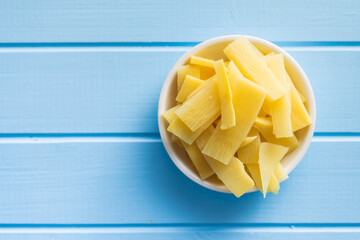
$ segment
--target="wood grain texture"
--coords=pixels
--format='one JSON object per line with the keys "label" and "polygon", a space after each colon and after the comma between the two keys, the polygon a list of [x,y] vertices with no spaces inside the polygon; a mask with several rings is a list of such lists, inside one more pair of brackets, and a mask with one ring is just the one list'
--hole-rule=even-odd
{"label": "wood grain texture", "polygon": [[[358,69],[360,58],[360,2],[356,0],[342,1],[261,1],[209,0],[189,1],[138,0],[132,1],[99,0],[27,1],[13,0],[0,3],[0,207],[0,239],[60,239],[64,240],[161,239],[236,239],[269,240],[306,239],[351,240],[360,238],[360,157],[359,123],[360,88]],[[248,194],[239,199],[231,195],[210,191],[192,182],[177,169],[167,155],[158,136],[157,121],[157,103],[163,81],[174,63],[192,44],[225,34],[247,34],[278,42],[284,46],[296,46],[286,48],[305,70],[313,86],[317,105],[317,135],[304,159],[282,185],[278,196],[270,195],[265,199],[258,193]]]}
{"label": "wood grain texture", "polygon": [[[157,104],[162,84],[171,67],[184,52],[183,48],[152,47],[138,48],[130,48],[37,48],[33,49],[7,48],[0,50],[0,76],[2,85],[0,89],[0,100],[5,111],[0,111],[0,132],[5,133],[157,133]],[[360,132],[360,124],[354,124],[360,117],[360,113],[354,106],[360,106],[360,84],[356,65],[360,60],[360,52],[358,48],[314,48],[292,47],[287,49],[304,69],[308,76],[314,89],[317,106],[317,124],[316,131],[323,132]]]}
{"label": "wood grain texture", "polygon": [[269,195],[265,200],[259,192],[248,194],[238,199],[232,195],[211,191],[196,184],[183,175],[169,159],[160,141],[138,142],[123,142],[35,143],[11,144],[0,144],[1,159],[0,172],[0,188],[1,194],[0,203],[1,223],[17,223],[32,224],[36,223],[59,224],[125,224],[134,223],[139,224],[205,223],[354,223],[360,222],[360,191],[359,186],[360,163],[359,159],[360,143],[355,137],[354,141],[347,142],[327,141],[313,142],[308,152],[303,160],[290,176],[289,180],[282,183],[279,195]]}
{"label": "wood grain texture", "polygon": [[74,2],[70,0],[62,1],[44,1],[40,0],[28,1],[2,1],[0,11],[0,42],[144,42],[201,41],[216,36],[230,34],[243,34],[252,35],[275,41],[359,41],[360,19],[358,12],[360,5],[359,1],[353,0],[345,1],[289,1],[284,0],[267,2],[261,1],[236,1],[232,0],[224,1],[209,0],[193,1],[167,1],[157,0],[149,2],[144,0],[130,1],[122,1],[82,0]]}

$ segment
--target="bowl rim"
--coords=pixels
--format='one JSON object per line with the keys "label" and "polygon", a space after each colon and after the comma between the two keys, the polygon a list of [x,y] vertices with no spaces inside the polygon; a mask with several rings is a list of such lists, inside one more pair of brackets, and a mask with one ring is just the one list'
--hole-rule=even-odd
{"label": "bowl rim", "polygon": [[[212,184],[206,181],[201,180],[199,176],[188,169],[188,168],[175,154],[169,141],[166,136],[167,132],[165,125],[166,125],[162,115],[167,109],[164,110],[165,107],[166,91],[170,86],[177,72],[178,67],[184,64],[190,57],[204,48],[217,43],[234,40],[240,37],[244,37],[251,42],[260,44],[270,48],[277,52],[282,53],[284,57],[288,60],[298,73],[305,86],[308,97],[307,99],[308,103],[308,110],[312,120],[312,124],[310,125],[302,144],[299,147],[299,152],[293,158],[291,162],[288,166],[284,167],[287,174],[290,174],[300,162],[303,158],[309,147],[315,130],[316,118],[316,104],[313,89],[307,76],[301,67],[293,57],[284,49],[264,39],[247,35],[225,35],[209,39],[196,45],[183,54],[176,62],[171,69],[166,77],[161,90],[158,105],[158,126],[162,142],[169,156],[173,162],[182,173],[193,181],[202,186],[215,191],[226,193],[231,193],[226,187],[218,186]],[[248,193],[258,191],[258,187],[254,187],[246,192]]]}

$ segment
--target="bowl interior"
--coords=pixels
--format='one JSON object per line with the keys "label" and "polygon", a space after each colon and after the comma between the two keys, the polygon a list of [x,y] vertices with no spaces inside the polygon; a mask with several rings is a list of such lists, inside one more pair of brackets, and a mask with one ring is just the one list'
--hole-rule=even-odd
{"label": "bowl interior", "polygon": [[[190,56],[194,55],[215,60],[222,58],[227,59],[222,50],[232,41],[240,36],[227,36],[209,40],[195,47],[181,57],[170,72],[164,84],[159,101],[159,129],[165,147],[172,160],[183,173],[197,183],[211,189],[222,192],[229,192],[215,176],[203,181],[199,178],[196,170],[184,150],[177,145],[177,143],[171,141],[171,134],[165,130],[168,125],[165,120],[161,117],[162,113],[176,105],[175,99],[177,94],[177,76],[176,71],[179,66],[186,64]],[[252,37],[247,37],[264,55],[271,52],[282,53],[284,56],[285,66],[287,71],[298,90],[305,96],[306,100],[305,105],[308,110],[313,121],[312,125],[297,132],[296,134],[299,140],[300,144],[298,148],[286,156],[281,162],[288,173],[291,172],[303,157],[310,143],[314,131],[315,119],[315,104],[313,92],[309,82],[305,74],[301,68],[291,56],[287,54],[284,50],[271,43],[264,40]],[[253,188],[249,192],[257,190],[257,188]]]}

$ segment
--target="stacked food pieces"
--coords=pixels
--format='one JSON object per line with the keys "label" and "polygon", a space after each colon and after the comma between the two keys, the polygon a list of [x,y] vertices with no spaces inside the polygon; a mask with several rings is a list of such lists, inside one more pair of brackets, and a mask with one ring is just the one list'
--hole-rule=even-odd
{"label": "stacked food pieces", "polygon": [[215,174],[220,181],[234,194],[239,197],[256,185],[265,197],[267,192],[279,193],[279,183],[289,178],[280,161],[299,145],[295,132],[310,125],[311,119],[304,104],[305,98],[296,88],[285,69],[284,58],[281,53],[270,53],[265,56],[250,42],[242,37],[229,44],[223,51],[227,59],[211,60],[191,55],[187,65],[179,67],[177,78],[178,93],[176,97],[177,105],[165,112],[163,116],[169,124],[167,129],[172,135],[172,140],[177,142],[184,148],[199,174],[200,178],[204,180]]}

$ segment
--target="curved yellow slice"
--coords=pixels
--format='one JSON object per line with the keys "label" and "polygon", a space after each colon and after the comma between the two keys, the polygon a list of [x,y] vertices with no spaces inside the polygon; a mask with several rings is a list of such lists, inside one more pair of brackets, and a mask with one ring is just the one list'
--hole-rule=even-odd
{"label": "curved yellow slice", "polygon": [[257,83],[267,91],[267,100],[271,102],[274,101],[284,95],[286,92],[285,90],[268,67],[265,61],[264,57],[260,56],[258,52],[253,48],[255,48],[248,40],[243,37],[241,37],[228,45],[224,50],[225,55],[236,64],[239,69],[244,75],[247,78]]}
{"label": "curved yellow slice", "polygon": [[221,106],[221,129],[227,129],[232,127],[236,125],[235,118],[235,113],[232,100],[232,94],[230,88],[230,86],[226,72],[224,62],[222,59],[215,62],[214,65],[217,81],[218,79],[218,84]]}

